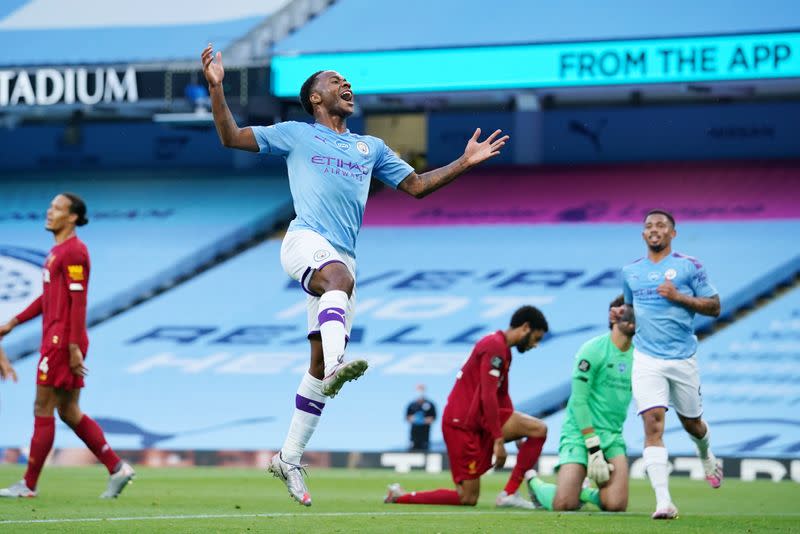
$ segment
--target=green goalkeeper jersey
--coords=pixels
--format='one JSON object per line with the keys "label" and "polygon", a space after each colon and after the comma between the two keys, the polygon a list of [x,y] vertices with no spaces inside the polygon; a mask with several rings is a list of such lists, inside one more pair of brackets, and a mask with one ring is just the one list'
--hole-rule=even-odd
{"label": "green goalkeeper jersey", "polygon": [[567,413],[562,429],[562,435],[581,436],[581,430],[591,426],[601,436],[609,434],[620,434],[626,417],[632,394],[631,387],[631,377],[633,346],[624,352],[620,351],[613,342],[610,333],[598,336],[584,343],[576,355],[572,383],[572,392],[567,405]]}

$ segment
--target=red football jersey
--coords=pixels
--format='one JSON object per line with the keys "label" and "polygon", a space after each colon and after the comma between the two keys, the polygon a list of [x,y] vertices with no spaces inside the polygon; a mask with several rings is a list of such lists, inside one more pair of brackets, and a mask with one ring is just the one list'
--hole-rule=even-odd
{"label": "red football jersey", "polygon": [[70,344],[77,344],[85,356],[88,349],[88,337],[86,329],[86,310],[90,265],[88,250],[83,242],[77,237],[72,237],[52,248],[43,267],[43,294],[16,317],[21,324],[41,314],[43,315],[41,354],[46,354],[59,350],[67,350]]}
{"label": "red football jersey", "polygon": [[473,431],[480,430],[490,433],[494,439],[502,437],[501,424],[499,414],[500,408],[514,409],[508,393],[508,374],[512,357],[503,332],[498,331],[481,339],[475,346],[471,354],[458,373],[455,384],[448,398],[443,414],[443,423]]}

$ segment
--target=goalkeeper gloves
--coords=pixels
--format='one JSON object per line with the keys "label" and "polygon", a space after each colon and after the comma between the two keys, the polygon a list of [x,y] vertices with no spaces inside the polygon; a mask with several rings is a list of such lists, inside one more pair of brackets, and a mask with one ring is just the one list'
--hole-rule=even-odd
{"label": "goalkeeper gloves", "polygon": [[610,472],[613,471],[613,466],[607,462],[600,446],[600,439],[596,434],[586,438],[585,442],[588,453],[587,472],[588,477],[593,480],[596,484],[601,485],[607,482],[610,478]]}

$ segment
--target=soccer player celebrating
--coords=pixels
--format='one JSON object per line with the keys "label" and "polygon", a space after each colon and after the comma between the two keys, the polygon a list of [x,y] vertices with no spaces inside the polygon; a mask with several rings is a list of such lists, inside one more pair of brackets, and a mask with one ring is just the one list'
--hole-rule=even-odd
{"label": "soccer player celebrating", "polygon": [[41,315],[43,319],[41,355],[37,369],[37,387],[34,408],[35,421],[27,468],[24,479],[8,488],[0,489],[0,497],[35,497],[38,478],[53,444],[55,431],[54,410],[57,409],[60,417],[76,434],[108,469],[110,476],[107,488],[101,498],[116,498],[135,475],[131,466],[120,459],[107,443],[103,431],[97,423],[81,411],[79,404],[80,393],[88,370],[83,363],[89,346],[86,325],[86,309],[90,267],[89,255],[86,246],[76,235],[76,227],[88,224],[85,204],[81,198],[71,193],[61,193],[53,199],[47,212],[45,228],[53,234],[55,243],[43,265],[43,293],[21,313],[0,328],[0,338],[10,332],[18,325]]}
{"label": "soccer player celebrating", "polygon": [[[649,479],[656,495],[656,509],[652,519],[672,519],[679,515],[668,490],[668,454],[663,441],[665,413],[669,404],[673,405],[684,428],[695,443],[708,481],[712,488],[718,488],[722,481],[722,467],[710,449],[710,434],[708,425],[702,418],[702,403],[699,372],[695,355],[698,343],[693,330],[693,320],[696,313],[716,317],[720,315],[720,301],[717,291],[709,281],[703,265],[696,258],[672,252],[671,243],[676,236],[675,221],[669,211],[651,210],[644,219],[643,238],[648,248],[648,255],[626,266],[622,269],[625,302],[634,306],[636,326],[632,387],[639,413],[643,418],[645,434],[644,460]],[[611,310],[611,318],[618,317],[625,311],[621,306]]]}
{"label": "soccer player celebrating", "polygon": [[479,143],[480,129],[475,131],[462,156],[447,166],[419,175],[380,139],[351,133],[346,126],[346,120],[354,111],[354,94],[350,83],[338,72],[328,70],[313,73],[300,88],[300,101],[305,111],[314,117],[315,123],[283,122],[270,126],[238,127],[225,101],[222,84],[224,71],[220,52],[214,53],[210,44],[202,53],[201,58],[211,98],[214,121],[221,141],[227,147],[285,157],[287,162],[289,182],[296,214],[282,243],[281,263],[288,275],[299,282],[307,295],[308,336],[311,350],[310,366],[297,391],[294,414],[282,450],[271,459],[269,470],[286,483],[290,495],[301,504],[311,506],[311,498],[301,474],[300,460],[308,441],[313,434],[327,399],[336,396],[345,382],[359,378],[368,369],[366,360],[344,361],[344,352],[354,313],[355,289],[355,248],[372,176],[416,198],[421,198],[447,184],[472,167],[498,154],[508,139],[498,130]]}
{"label": "soccer player celebrating", "polygon": [[[622,431],[631,397],[632,339],[635,328],[634,315],[631,306],[626,306],[622,317],[609,325],[611,331],[585,342],[576,354],[572,380],[572,390],[560,436],[557,485],[545,483],[532,470],[526,476],[531,494],[540,505],[548,510],[577,510],[587,501],[606,511],[626,511],[628,496],[628,465]],[[581,488],[587,474],[601,489]],[[622,306],[624,301],[622,294],[610,304],[610,308]]]}
{"label": "soccer player celebrating", "polygon": [[478,500],[480,489],[480,476],[492,467],[492,454],[496,459],[493,467],[502,468],[507,456],[504,443],[522,439],[516,464],[504,489],[496,498],[496,506],[502,507],[534,508],[533,504],[516,493],[526,474],[538,460],[548,429],[543,421],[514,410],[508,391],[508,376],[512,357],[510,347],[516,347],[520,354],[536,347],[548,329],[547,321],[539,309],[526,305],[513,313],[509,328],[484,337],[477,344],[457,375],[455,384],[449,396],[443,413],[442,428],[452,475],[457,490],[439,489],[430,491],[406,492],[397,484],[390,485],[385,503],[459,505],[474,506]]}

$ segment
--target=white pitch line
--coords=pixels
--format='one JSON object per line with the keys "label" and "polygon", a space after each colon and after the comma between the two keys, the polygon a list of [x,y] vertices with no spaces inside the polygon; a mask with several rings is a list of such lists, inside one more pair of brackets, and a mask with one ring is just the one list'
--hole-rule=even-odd
{"label": "white pitch line", "polygon": [[[409,511],[405,512],[352,512],[292,513],[288,512],[241,514],[211,514],[146,516],[132,517],[103,517],[48,519],[16,520],[0,520],[0,525],[25,524],[48,524],[71,523],[114,522],[175,520],[210,519],[284,518],[343,517],[392,516],[455,516],[468,517],[472,515],[509,515],[509,513],[523,515],[522,510],[482,511],[467,510],[459,511],[428,512]],[[705,517],[709,516],[728,517],[800,517],[800,513],[776,513],[772,514],[758,513],[720,513],[686,514],[690,517]],[[646,513],[627,513],[599,512],[558,512],[573,515],[634,516],[650,516]],[[537,514],[543,512],[524,512]]]}

